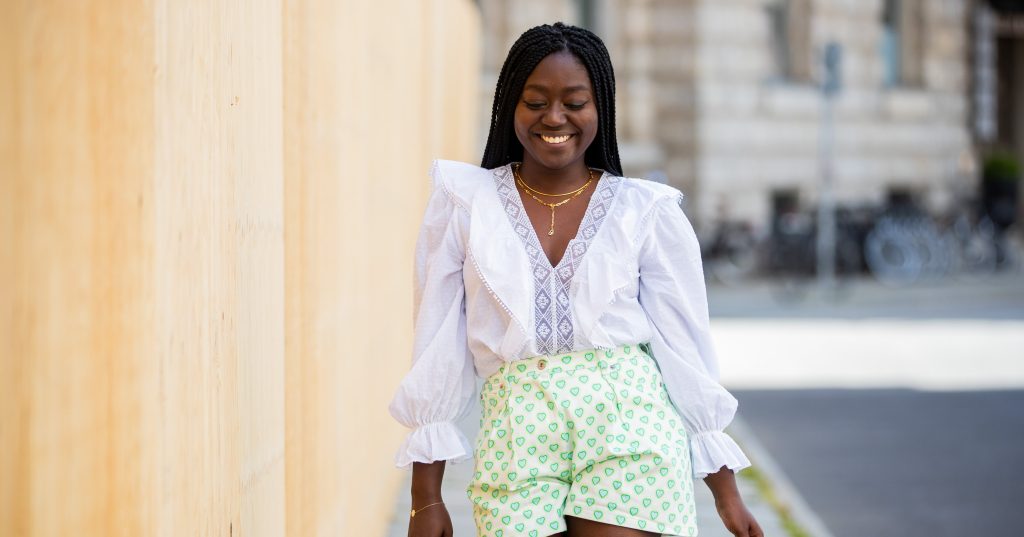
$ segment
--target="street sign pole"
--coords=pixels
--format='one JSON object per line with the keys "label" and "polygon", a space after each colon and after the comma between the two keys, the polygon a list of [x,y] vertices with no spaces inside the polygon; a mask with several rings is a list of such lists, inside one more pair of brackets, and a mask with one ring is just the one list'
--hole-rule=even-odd
{"label": "street sign pole", "polygon": [[840,68],[841,64],[841,46],[834,42],[828,42],[824,48],[823,61],[821,130],[819,147],[820,185],[818,205],[816,244],[817,274],[820,286],[825,289],[834,289],[836,284],[835,274],[836,270],[836,233],[834,187],[834,101],[841,88]]}

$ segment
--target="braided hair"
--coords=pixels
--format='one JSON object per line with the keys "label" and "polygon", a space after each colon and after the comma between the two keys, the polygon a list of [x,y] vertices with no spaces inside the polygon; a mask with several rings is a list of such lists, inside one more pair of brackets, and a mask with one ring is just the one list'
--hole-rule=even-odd
{"label": "braided hair", "polygon": [[527,78],[544,57],[556,52],[568,51],[581,61],[588,73],[594,93],[598,116],[597,136],[586,150],[584,158],[587,165],[621,176],[622,174],[615,129],[615,87],[614,74],[609,54],[602,40],[589,30],[557,22],[553,25],[546,24],[529,29],[520,36],[512,46],[499,74],[494,97],[490,127],[481,166],[489,169],[522,160],[524,148],[514,133],[514,112]]}

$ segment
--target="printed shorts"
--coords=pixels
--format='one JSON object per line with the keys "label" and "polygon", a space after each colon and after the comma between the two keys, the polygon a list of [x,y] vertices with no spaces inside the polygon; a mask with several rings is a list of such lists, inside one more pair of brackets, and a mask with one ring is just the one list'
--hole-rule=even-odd
{"label": "printed shorts", "polygon": [[506,364],[485,381],[481,394],[482,413],[476,441],[473,478],[465,490],[472,503],[478,536],[511,537],[542,537],[567,530],[565,514],[604,523],[672,535],[697,536],[696,514],[689,440],[681,418],[670,403],[656,362],[642,346],[623,345],[617,348],[585,350],[550,356],[537,356]]}

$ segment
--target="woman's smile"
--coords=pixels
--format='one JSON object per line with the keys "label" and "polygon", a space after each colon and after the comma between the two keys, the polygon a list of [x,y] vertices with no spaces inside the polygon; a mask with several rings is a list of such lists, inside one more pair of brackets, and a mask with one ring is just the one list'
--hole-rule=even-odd
{"label": "woman's smile", "polygon": [[559,145],[563,144],[569,140],[574,134],[556,135],[549,135],[539,134],[538,136],[546,143],[550,145]]}

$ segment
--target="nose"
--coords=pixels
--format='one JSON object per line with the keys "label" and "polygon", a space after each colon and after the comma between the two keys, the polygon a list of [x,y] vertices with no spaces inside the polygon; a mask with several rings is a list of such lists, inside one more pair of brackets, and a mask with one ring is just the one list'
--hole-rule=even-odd
{"label": "nose", "polygon": [[566,122],[564,108],[560,105],[555,105],[549,107],[542,117],[542,124],[548,127],[558,127],[562,125]]}

